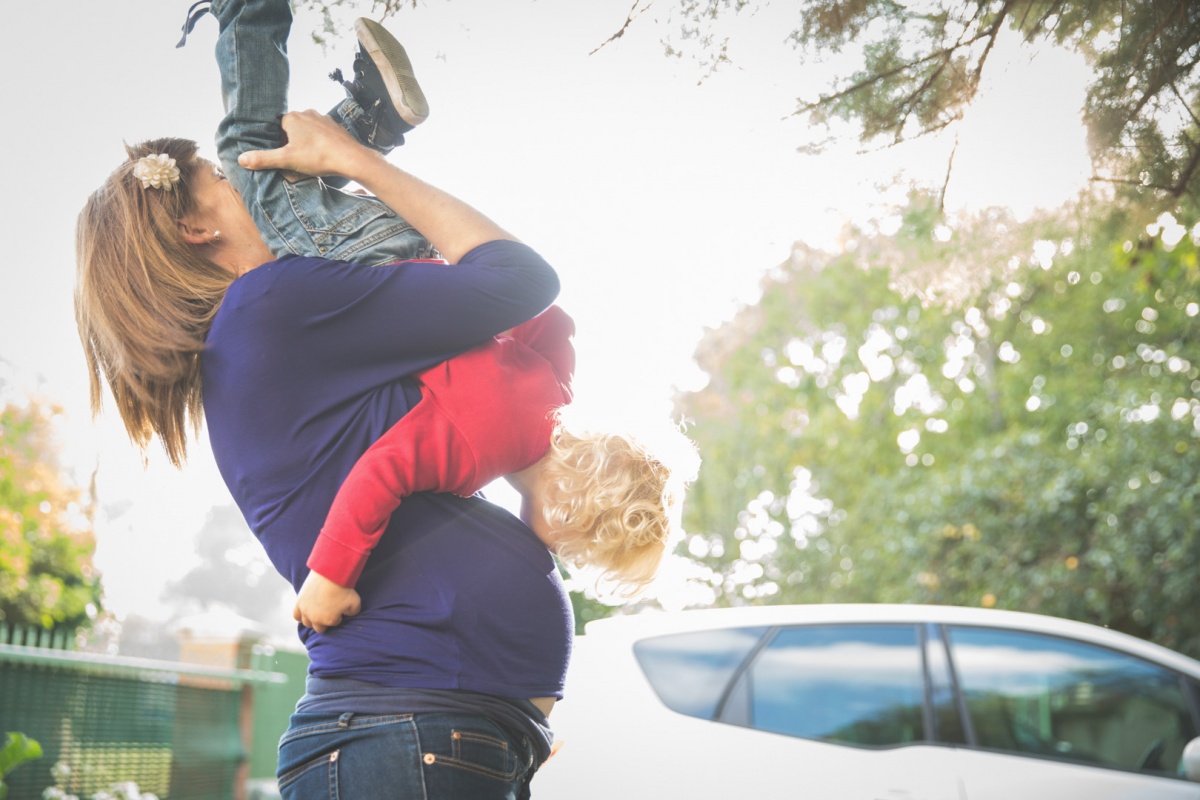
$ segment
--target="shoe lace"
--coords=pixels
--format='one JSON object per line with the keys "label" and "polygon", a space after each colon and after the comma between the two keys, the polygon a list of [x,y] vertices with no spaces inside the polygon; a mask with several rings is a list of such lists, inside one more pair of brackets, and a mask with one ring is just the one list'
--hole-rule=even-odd
{"label": "shoe lace", "polygon": [[355,63],[355,76],[356,80],[352,82],[345,79],[342,69],[338,68],[329,73],[329,78],[341,85],[360,107],[364,115],[364,120],[368,126],[373,128],[377,121],[377,112],[382,104],[380,97],[369,101],[365,94],[365,88],[361,81],[362,72],[358,67],[360,57],[356,56]]}
{"label": "shoe lace", "polygon": [[197,0],[189,9],[182,29],[183,33],[182,37],[175,47],[180,49],[185,45],[187,37],[193,30],[198,20],[207,13],[211,13],[211,0]]}

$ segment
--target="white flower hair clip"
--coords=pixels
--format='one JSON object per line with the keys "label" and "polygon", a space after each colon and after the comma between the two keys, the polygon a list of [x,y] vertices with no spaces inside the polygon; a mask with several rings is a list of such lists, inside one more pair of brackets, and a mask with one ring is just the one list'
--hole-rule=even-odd
{"label": "white flower hair clip", "polygon": [[137,160],[132,173],[136,179],[140,180],[144,189],[152,187],[169,191],[173,190],[180,178],[180,171],[176,165],[176,160],[165,154],[155,154],[145,156]]}

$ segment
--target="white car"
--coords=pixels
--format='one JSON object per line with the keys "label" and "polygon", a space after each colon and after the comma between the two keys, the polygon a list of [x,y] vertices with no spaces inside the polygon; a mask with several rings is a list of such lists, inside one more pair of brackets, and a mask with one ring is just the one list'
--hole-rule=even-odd
{"label": "white car", "polygon": [[532,787],[534,800],[806,798],[836,800],[1200,800],[1200,662],[1138,639],[1094,626],[1039,615],[979,609],[908,605],[816,605],[760,607],[633,615],[595,621],[577,638],[564,696],[550,717],[561,748],[536,774]]}

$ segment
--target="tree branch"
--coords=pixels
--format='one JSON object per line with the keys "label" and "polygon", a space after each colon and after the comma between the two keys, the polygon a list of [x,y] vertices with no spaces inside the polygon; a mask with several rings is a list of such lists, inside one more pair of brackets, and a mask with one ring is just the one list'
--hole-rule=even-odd
{"label": "tree branch", "polygon": [[[1055,0],[1051,5],[1042,10],[1034,26],[1024,36],[1026,43],[1032,43],[1034,36],[1039,30],[1043,30],[1047,33],[1052,33],[1058,25],[1051,27],[1047,26],[1046,22],[1058,14],[1061,9],[1067,4],[1067,0]],[[1018,25],[1018,30],[1024,30],[1033,9],[1033,4],[1026,5],[1026,11]]]}
{"label": "tree branch", "polygon": [[1170,13],[1164,17],[1157,14],[1158,4],[1152,3],[1158,20],[1156,27],[1145,36],[1140,43],[1135,56],[1130,61],[1135,67],[1142,62],[1145,55],[1153,44],[1160,41],[1164,31],[1168,26],[1176,21],[1180,14],[1185,12],[1187,0],[1176,2]]}
{"label": "tree branch", "polygon": [[881,152],[904,142],[908,142],[915,141],[940,132],[948,128],[956,120],[945,120],[929,127],[906,139],[900,139],[874,148],[864,147],[855,152],[859,155],[864,155]]}
{"label": "tree branch", "polygon": [[1182,96],[1173,80],[1168,85],[1172,92],[1180,102],[1195,126],[1200,127],[1200,121],[1192,110],[1189,104]]}
{"label": "tree branch", "polygon": [[639,11],[638,7],[642,0],[634,0],[633,5],[627,15],[627,18],[617,31],[587,54],[590,56],[594,54],[610,43],[622,37],[629,28],[635,18],[643,13],[653,4],[653,0]]}
{"label": "tree branch", "polygon": [[1126,185],[1166,192],[1173,192],[1174,187],[1154,183],[1144,182],[1138,179],[1134,179],[1107,177],[1094,175],[1089,178],[1089,182],[1098,183],[1103,183],[1117,185]]}
{"label": "tree branch", "polygon": [[946,68],[947,60],[943,59],[941,63],[927,75],[924,81],[897,104],[897,109],[901,115],[893,127],[894,139],[895,143],[902,141],[902,133],[908,118],[914,111],[920,96],[929,89]]}
{"label": "tree branch", "polygon": [[979,59],[975,72],[975,79],[977,83],[979,80],[985,63],[991,51],[994,46],[1002,24],[1015,4],[1015,0],[1006,0],[1005,4],[999,12],[995,21],[987,33],[988,42],[984,50]]}
{"label": "tree branch", "polygon": [[981,33],[964,42],[962,41],[950,47],[943,48],[938,51],[900,65],[890,70],[873,75],[857,83],[830,95],[826,95],[815,101],[805,104],[795,111],[791,116],[796,116],[810,111],[887,79],[924,63],[938,59],[944,59],[963,47],[969,46],[986,37],[987,33]]}
{"label": "tree branch", "polygon": [[953,165],[959,142],[959,138],[956,132],[953,146],[947,162],[947,166],[945,176],[938,198],[937,204],[939,213],[944,213],[945,209],[945,199],[948,191],[948,187],[951,177]]}
{"label": "tree branch", "polygon": [[1200,163],[1200,146],[1188,139],[1187,141],[1191,148],[1191,155],[1175,186],[1170,189],[1171,195],[1178,199],[1185,193],[1188,185],[1197,168]]}

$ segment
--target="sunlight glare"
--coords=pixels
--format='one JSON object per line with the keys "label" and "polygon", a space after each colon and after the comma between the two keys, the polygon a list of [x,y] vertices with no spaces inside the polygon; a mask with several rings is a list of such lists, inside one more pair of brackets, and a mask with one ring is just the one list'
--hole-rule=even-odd
{"label": "sunlight glare", "polygon": [[1055,207],[1075,195],[1085,185],[1092,171],[1086,149],[1086,132],[1081,120],[1086,80],[1091,76],[1082,56],[1042,42],[1036,49],[1022,43],[1019,35],[1006,29],[999,37],[986,66],[979,93],[958,130],[958,148],[947,194],[947,209],[1006,205],[1023,218],[1035,209]]}

